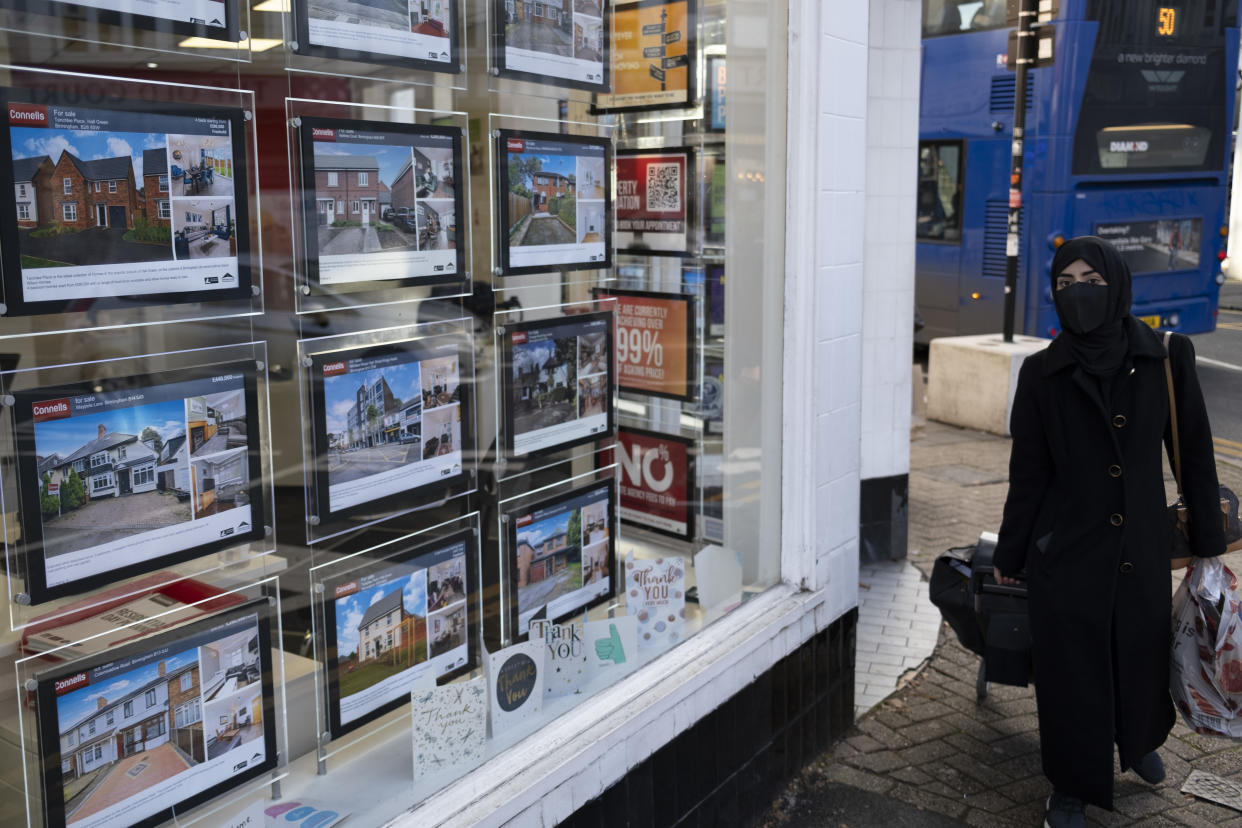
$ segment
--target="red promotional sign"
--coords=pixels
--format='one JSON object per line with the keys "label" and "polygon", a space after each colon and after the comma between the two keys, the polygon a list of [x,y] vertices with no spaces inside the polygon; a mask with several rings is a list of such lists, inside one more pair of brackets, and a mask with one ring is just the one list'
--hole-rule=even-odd
{"label": "red promotional sign", "polygon": [[618,154],[616,161],[617,179],[616,197],[617,243],[620,248],[650,250],[683,254],[687,247],[687,179],[690,155],[685,150],[661,153]]}
{"label": "red promotional sign", "polygon": [[694,298],[688,295],[618,290],[598,290],[598,298],[616,297],[616,360],[618,368],[618,385],[622,390],[689,401],[696,396],[694,345],[695,317]]}
{"label": "red promotional sign", "polygon": [[70,416],[71,410],[68,397],[54,400],[37,402],[32,405],[33,419],[35,423],[56,419],[66,418]]}
{"label": "red promotional sign", "polygon": [[616,451],[620,472],[620,516],[624,521],[685,540],[692,540],[694,533],[693,472],[689,441],[668,435],[622,428],[618,434]]}

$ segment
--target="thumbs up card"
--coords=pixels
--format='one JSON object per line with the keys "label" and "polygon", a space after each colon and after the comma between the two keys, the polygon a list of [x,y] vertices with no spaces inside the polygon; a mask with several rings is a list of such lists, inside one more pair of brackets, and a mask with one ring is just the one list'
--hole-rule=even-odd
{"label": "thumbs up card", "polygon": [[593,677],[608,671],[613,671],[617,674],[627,672],[637,666],[637,622],[635,617],[626,615],[619,617],[587,622],[583,634],[589,674]]}

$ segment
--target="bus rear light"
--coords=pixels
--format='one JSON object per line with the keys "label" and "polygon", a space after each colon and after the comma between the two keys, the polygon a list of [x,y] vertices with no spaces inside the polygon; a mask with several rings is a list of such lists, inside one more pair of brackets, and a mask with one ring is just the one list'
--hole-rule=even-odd
{"label": "bus rear light", "polygon": [[1050,339],[1055,339],[1059,333],[1059,330],[1055,327],[1050,327],[1048,330],[1048,335]]}
{"label": "bus rear light", "polygon": [[1218,252],[1218,260],[1223,262],[1227,258],[1227,253],[1224,249]]}
{"label": "bus rear light", "polygon": [[981,298],[981,293],[976,291],[970,294],[971,299],[976,301]]}
{"label": "bus rear light", "polygon": [[1227,225],[1222,225],[1219,230],[1219,233],[1222,238],[1226,238],[1228,235],[1229,229]]}
{"label": "bus rear light", "polygon": [[1054,249],[1058,249],[1063,246],[1066,240],[1062,234],[1058,234],[1053,237],[1052,242]]}

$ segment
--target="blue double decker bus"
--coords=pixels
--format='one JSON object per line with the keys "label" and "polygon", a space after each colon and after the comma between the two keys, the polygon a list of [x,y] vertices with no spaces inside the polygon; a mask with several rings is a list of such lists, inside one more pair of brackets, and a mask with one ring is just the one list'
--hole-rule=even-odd
{"label": "blue double decker bus", "polygon": [[[1105,237],[1120,247],[1134,274],[1134,312],[1154,327],[1193,334],[1214,330],[1228,220],[1226,211],[1238,58],[1238,0],[1060,0],[1053,27],[1053,64],[1029,71],[1015,330],[1028,335],[1054,337],[1058,324],[1051,298],[1049,268],[1057,245],[1083,233]],[[917,339],[924,343],[937,336],[998,332],[1002,328],[1011,142],[1017,76],[1006,62],[1008,35],[1005,0],[923,0],[923,45],[917,209],[916,304],[925,325]]]}

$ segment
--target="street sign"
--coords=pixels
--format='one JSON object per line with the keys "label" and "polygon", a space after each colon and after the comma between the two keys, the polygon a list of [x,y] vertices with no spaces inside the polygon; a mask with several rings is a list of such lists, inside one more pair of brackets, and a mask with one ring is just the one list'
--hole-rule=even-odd
{"label": "street sign", "polygon": [[648,68],[649,69],[651,77],[662,83],[666,81],[666,73],[661,69],[653,65]]}

